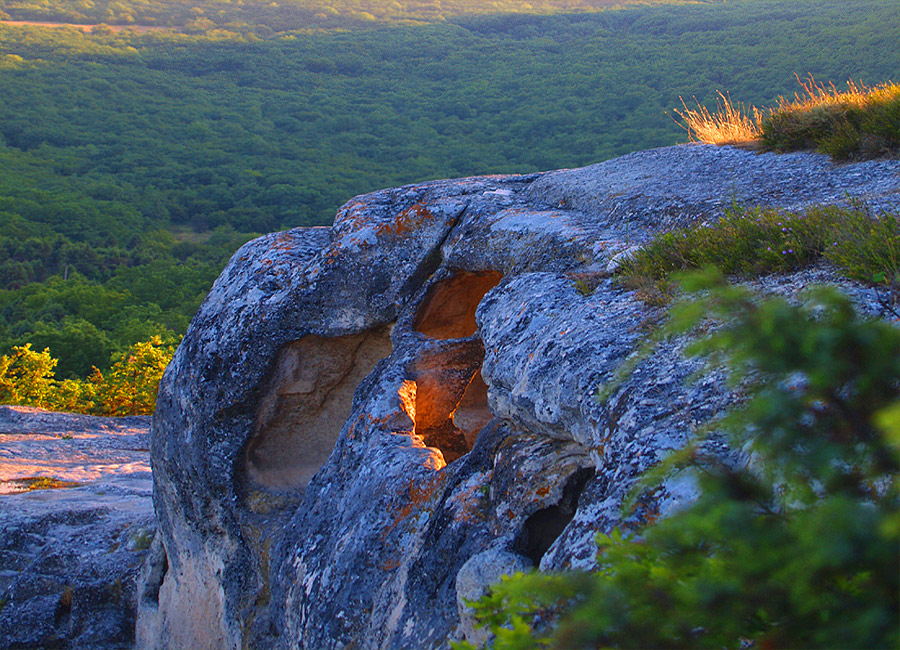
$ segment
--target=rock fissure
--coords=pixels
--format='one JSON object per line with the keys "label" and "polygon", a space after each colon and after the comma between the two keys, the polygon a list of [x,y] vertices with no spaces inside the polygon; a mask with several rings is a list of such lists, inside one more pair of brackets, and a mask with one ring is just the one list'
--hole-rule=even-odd
{"label": "rock fissure", "polygon": [[482,428],[487,425],[494,416],[488,407],[487,396],[488,388],[484,381],[479,367],[466,387],[462,396],[450,416],[455,427],[461,431],[466,440],[467,446],[471,449],[474,445],[478,435]]}
{"label": "rock fissure", "polygon": [[143,581],[143,588],[140,594],[140,605],[154,607],[158,605],[160,588],[169,569],[166,553],[159,538],[155,538],[152,542],[143,568],[145,575]]}
{"label": "rock fissure", "polygon": [[464,222],[465,215],[468,208],[468,202],[459,212],[447,228],[440,240],[423,256],[422,260],[403,285],[401,291],[402,295],[412,296],[440,269],[443,262],[442,248],[451,238],[458,225]]}

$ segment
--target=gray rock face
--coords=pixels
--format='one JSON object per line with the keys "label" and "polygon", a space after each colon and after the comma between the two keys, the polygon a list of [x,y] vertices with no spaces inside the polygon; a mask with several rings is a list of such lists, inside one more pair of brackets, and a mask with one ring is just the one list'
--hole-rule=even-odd
{"label": "gray rock face", "polygon": [[[26,407],[0,406],[0,611],[0,648],[121,648],[133,646],[137,599],[137,578],[156,528],[151,498],[152,482],[149,463],[149,417],[110,418],[54,413]],[[27,491],[28,479],[35,477],[52,478],[69,487]]]}
{"label": "gray rock face", "polygon": [[[732,148],[692,146],[649,151],[578,170],[433,182],[359,196],[341,209],[332,228],[297,229],[260,238],[239,249],[212,289],[164,376],[152,428],[155,506],[160,525],[139,589],[138,645],[149,648],[415,648],[446,647],[450,638],[478,639],[466,603],[504,573],[535,565],[545,570],[592,566],[597,532],[648,520],[691,498],[691,483],[665,485],[624,515],[619,504],[636,478],[729,402],[729,394],[715,375],[688,387],[683,381],[696,367],[673,342],[659,349],[601,406],[593,396],[645,337],[646,307],[605,273],[611,259],[663,228],[716,218],[733,198],[745,203],[794,207],[864,198],[881,208],[900,206],[900,164],[893,160],[838,166],[815,154],[758,155]],[[822,269],[768,281],[767,290],[789,292],[810,277],[831,278]],[[589,296],[575,289],[579,277],[600,283]]]}

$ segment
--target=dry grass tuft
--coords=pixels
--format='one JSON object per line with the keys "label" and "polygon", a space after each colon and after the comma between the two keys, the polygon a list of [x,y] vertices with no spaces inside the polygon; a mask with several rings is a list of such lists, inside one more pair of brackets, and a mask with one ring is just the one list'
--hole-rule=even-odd
{"label": "dry grass tuft", "polygon": [[862,108],[868,103],[870,90],[862,82],[858,83],[851,79],[847,83],[847,91],[839,91],[833,83],[826,85],[816,81],[811,74],[805,80],[794,74],[804,92],[795,92],[793,100],[789,101],[783,97],[779,97],[779,102],[776,111],[811,111],[823,108],[839,107],[844,108],[853,107]]}
{"label": "dry grass tuft", "polygon": [[688,108],[683,99],[679,97],[684,110],[675,109],[675,113],[682,119],[684,123],[678,122],[688,133],[691,141],[717,145],[734,144],[746,144],[758,141],[761,130],[760,123],[761,113],[756,107],[733,103],[728,95],[717,91],[718,97],[716,111],[712,112],[693,97],[698,106],[696,110]]}
{"label": "dry grass tuft", "polygon": [[900,85],[889,82],[869,88],[860,82],[848,81],[846,90],[839,90],[832,84],[827,85],[817,82],[811,75],[804,79],[796,78],[804,91],[795,94],[791,101],[781,96],[777,107],[768,112],[762,123],[761,143],[767,148],[783,151],[802,149],[816,149],[839,158],[858,156],[868,157],[895,154],[900,146]]}
{"label": "dry grass tuft", "polygon": [[776,108],[762,110],[731,101],[730,96],[719,92],[715,111],[711,111],[697,101],[698,109],[689,109],[682,98],[683,110],[674,110],[682,122],[677,121],[689,134],[691,141],[713,144],[757,145],[769,150],[786,151],[802,149],[815,149],[841,159],[855,157],[873,157],[897,154],[900,150],[900,85],[889,82],[869,88],[860,82],[848,80],[846,90],[840,90],[833,84],[818,83],[810,74],[806,79],[796,78],[802,89],[795,93],[793,99],[779,98]]}

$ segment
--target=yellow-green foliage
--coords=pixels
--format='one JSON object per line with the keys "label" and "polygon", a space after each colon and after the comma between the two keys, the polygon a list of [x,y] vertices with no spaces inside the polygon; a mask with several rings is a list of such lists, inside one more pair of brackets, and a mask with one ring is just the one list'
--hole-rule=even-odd
{"label": "yellow-green foliage", "polygon": [[10,483],[19,486],[21,491],[30,491],[78,487],[81,485],[77,482],[60,480],[52,477],[43,476],[41,477],[30,477],[5,481],[4,483]]}
{"label": "yellow-green foliage", "polygon": [[174,354],[174,345],[164,343],[160,337],[155,336],[147,341],[134,343],[124,352],[113,356],[112,368],[105,375],[95,368],[93,373],[87,380],[54,380],[54,368],[57,362],[46,348],[41,352],[32,351],[30,344],[14,347],[11,355],[0,355],[0,403],[35,406],[55,410],[114,416],[153,414],[158,385],[166,366]]}
{"label": "yellow-green foliage", "polygon": [[124,352],[115,356],[111,370],[104,376],[96,369],[90,380],[97,388],[97,400],[100,410],[109,415],[152,414],[155,404],[159,381],[174,352],[174,347],[165,345],[159,337],[154,337],[148,341],[135,343]]}
{"label": "yellow-green foliage", "polygon": [[0,356],[0,402],[18,404],[27,404],[42,407],[47,407],[52,392],[54,369],[58,361],[51,357],[48,349],[38,352],[31,350],[31,343],[14,347],[11,355]]}

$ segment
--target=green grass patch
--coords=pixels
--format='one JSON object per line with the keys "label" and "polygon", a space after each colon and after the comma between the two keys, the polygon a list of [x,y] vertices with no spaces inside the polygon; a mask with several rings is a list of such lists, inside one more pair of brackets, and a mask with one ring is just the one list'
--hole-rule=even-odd
{"label": "green grass patch", "polygon": [[845,277],[883,287],[891,292],[892,302],[897,303],[897,290],[900,283],[900,214],[891,212],[875,215],[863,204],[857,203],[847,207],[815,207],[801,213],[773,209],[730,207],[717,223],[706,223],[661,234],[632,256],[622,267],[622,278],[627,286],[652,295],[659,292],[656,287],[669,287],[668,277],[673,273],[713,265],[730,275],[751,276],[767,273],[794,271],[824,259],[831,260]]}
{"label": "green grass patch", "polygon": [[140,551],[147,550],[150,546],[156,531],[142,528],[131,536],[129,545],[129,549],[133,551]]}

